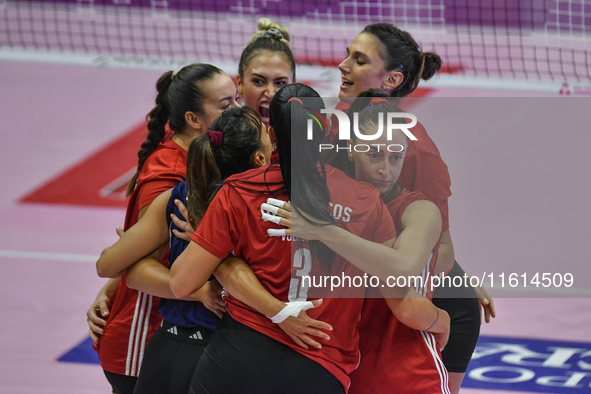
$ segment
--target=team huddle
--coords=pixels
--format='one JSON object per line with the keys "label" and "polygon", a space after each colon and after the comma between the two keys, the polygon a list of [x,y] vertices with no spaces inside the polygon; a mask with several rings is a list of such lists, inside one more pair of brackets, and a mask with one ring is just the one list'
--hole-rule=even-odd
{"label": "team huddle", "polygon": [[[264,17],[240,57],[236,83],[220,69],[210,64],[194,64],[163,74],[157,82],[156,105],[147,116],[149,133],[138,154],[138,169],[128,187],[129,199],[124,229],[117,229],[121,239],[103,251],[97,263],[97,274],[110,278],[87,313],[92,340],[113,393],[258,393],[457,393],[478,338],[482,307],[487,321],[496,313],[492,301],[483,288],[442,288],[433,293],[424,286],[382,290],[378,287],[317,297],[306,278],[325,275],[368,276],[380,283],[393,276],[465,275],[455,260],[449,225],[447,201],[451,195],[449,174],[437,148],[420,122],[411,131],[418,139],[412,142],[401,129],[380,136],[366,149],[350,149],[382,129],[384,114],[401,111],[399,99],[413,93],[421,79],[428,80],[442,68],[439,55],[422,51],[410,34],[388,24],[368,25],[347,48],[346,57],[339,66],[342,77],[337,108],[355,118],[356,131],[346,143],[349,148],[321,153],[319,145],[337,141],[338,119],[324,115],[325,103],[313,88],[296,82],[296,63],[290,47],[290,32]],[[401,149],[380,151],[379,145],[394,144]]]}

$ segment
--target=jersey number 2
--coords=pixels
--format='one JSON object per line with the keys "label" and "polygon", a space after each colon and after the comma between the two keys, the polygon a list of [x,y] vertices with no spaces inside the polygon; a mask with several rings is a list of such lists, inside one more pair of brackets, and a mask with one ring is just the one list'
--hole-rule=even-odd
{"label": "jersey number 2", "polygon": [[[307,299],[308,288],[311,280],[312,279],[308,277],[312,267],[312,256],[310,250],[307,248],[300,248],[295,251],[293,257],[293,267],[297,269],[295,272],[295,277],[291,278],[289,290],[288,299],[290,302],[297,301],[306,301]],[[303,280],[304,276],[309,278],[307,280]]]}

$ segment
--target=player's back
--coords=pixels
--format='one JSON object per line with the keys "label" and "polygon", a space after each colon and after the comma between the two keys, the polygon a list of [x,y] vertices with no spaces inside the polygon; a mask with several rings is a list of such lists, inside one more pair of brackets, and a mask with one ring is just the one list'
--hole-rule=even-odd
{"label": "player's back", "polygon": [[[304,276],[319,271],[319,260],[312,261],[309,242],[302,240],[293,240],[289,237],[268,237],[267,230],[277,226],[261,220],[260,205],[270,197],[287,200],[279,166],[274,164],[228,178],[209,208],[197,231],[195,241],[218,257],[231,252],[248,263],[264,287],[279,300],[286,302],[293,299],[307,299],[306,288],[301,286]],[[307,350],[296,345],[290,337],[268,319],[229,295],[227,299],[227,310],[234,319],[288,346],[325,367],[347,387],[349,382],[347,374],[355,368],[358,362],[358,325],[363,301],[362,297],[354,299],[326,299],[322,306],[308,312],[311,317],[327,322],[334,327],[330,340],[322,344],[324,348]],[[369,184],[351,179],[339,170],[327,166],[327,183],[331,197],[329,209],[335,220],[336,224],[361,237],[381,243],[391,239],[395,236],[395,229],[386,207],[380,199],[378,190]],[[331,275],[364,275],[362,272],[336,255],[332,262]]]}

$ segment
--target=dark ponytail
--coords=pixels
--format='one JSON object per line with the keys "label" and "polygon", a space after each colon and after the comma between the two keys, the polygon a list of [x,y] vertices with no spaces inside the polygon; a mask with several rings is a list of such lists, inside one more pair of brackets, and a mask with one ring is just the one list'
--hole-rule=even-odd
{"label": "dark ponytail", "polygon": [[193,227],[197,227],[206,211],[225,179],[234,174],[243,172],[253,167],[253,156],[257,151],[262,149],[261,132],[263,125],[259,115],[252,109],[247,107],[228,109],[211,125],[210,130],[224,134],[220,146],[213,144],[210,135],[205,135],[195,138],[190,145],[188,152],[187,175],[187,188],[189,219]]}
{"label": "dark ponytail", "polygon": [[367,33],[373,35],[378,41],[380,54],[385,63],[385,68],[389,71],[398,70],[403,74],[404,78],[402,82],[391,94],[392,97],[405,97],[414,91],[417,87],[421,79],[428,80],[440,70],[442,65],[442,60],[436,53],[430,52],[422,52],[421,48],[409,33],[389,24],[383,23],[380,23],[366,26],[362,33]]}
{"label": "dark ponytail", "polygon": [[[307,128],[308,120],[319,115],[321,109],[325,108],[324,102],[315,90],[303,84],[297,83],[285,86],[278,91],[271,101],[269,108],[269,125],[274,128],[282,175],[285,188],[295,210],[299,213],[304,212],[316,219],[329,224],[334,224],[334,220],[329,211],[330,194],[326,180],[326,172],[318,146],[323,142],[327,131],[325,126],[319,125],[316,121],[312,121],[313,135],[312,141],[307,139]],[[324,269],[328,271],[334,255],[324,244],[314,241],[310,243],[313,253],[318,256]],[[309,223],[316,224],[304,216]]]}
{"label": "dark ponytail", "polygon": [[146,117],[148,133],[146,140],[142,144],[138,154],[138,167],[128,186],[127,193],[128,197],[133,192],[140,172],[147,158],[163,140],[165,136],[165,127],[168,122],[169,114],[167,98],[168,94],[168,90],[171,84],[173,71],[168,71],[161,76],[157,82],[156,87],[158,93],[156,99],[156,105]]}
{"label": "dark ponytail", "polygon": [[203,115],[203,102],[206,97],[206,92],[201,88],[200,84],[223,72],[219,68],[208,64],[193,64],[182,68],[179,72],[168,71],[160,77],[156,85],[157,92],[156,105],[146,117],[147,121],[148,135],[138,153],[138,167],[128,186],[127,193],[128,197],[133,192],[140,172],[145,162],[149,156],[165,138],[167,122],[170,129],[176,133],[182,133],[186,126],[185,112],[194,112],[199,115]]}

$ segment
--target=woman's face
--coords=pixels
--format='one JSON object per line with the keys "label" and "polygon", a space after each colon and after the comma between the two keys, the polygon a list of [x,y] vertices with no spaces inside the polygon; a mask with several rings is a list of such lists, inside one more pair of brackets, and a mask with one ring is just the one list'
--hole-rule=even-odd
{"label": "woman's face", "polygon": [[214,121],[227,109],[239,107],[239,105],[236,100],[236,89],[233,80],[224,72],[217,74],[212,78],[200,84],[200,88],[206,93],[206,97],[203,101],[203,112],[202,119],[205,127],[201,129],[203,134],[206,132]]}
{"label": "woman's face", "polygon": [[362,92],[368,89],[373,88],[381,89],[384,82],[388,76],[388,72],[385,68],[385,63],[380,56],[377,39],[373,35],[366,33],[360,33],[347,49],[347,56],[339,66],[341,72],[342,80],[339,93],[339,98],[352,98],[356,97]]}
{"label": "woman's face", "polygon": [[[348,157],[354,161],[356,177],[357,180],[368,182],[378,188],[382,197],[386,195],[397,181],[400,175],[404,158],[408,144],[407,138],[401,130],[393,130],[392,140],[388,141],[386,132],[384,131],[381,137],[373,141],[366,141],[356,140],[358,150],[366,150],[368,145],[370,149],[366,152],[356,152],[352,147]],[[366,126],[366,134],[374,134],[377,130],[377,126]],[[354,145],[350,139],[349,143]],[[367,143],[367,145],[358,145]]]}
{"label": "woman's face", "polygon": [[268,51],[263,51],[251,59],[244,71],[242,79],[239,75],[237,79],[238,90],[242,92],[245,106],[249,106],[257,111],[266,125],[268,125],[269,117],[269,105],[276,92],[284,86],[293,83],[293,71],[290,62],[280,53]]}

